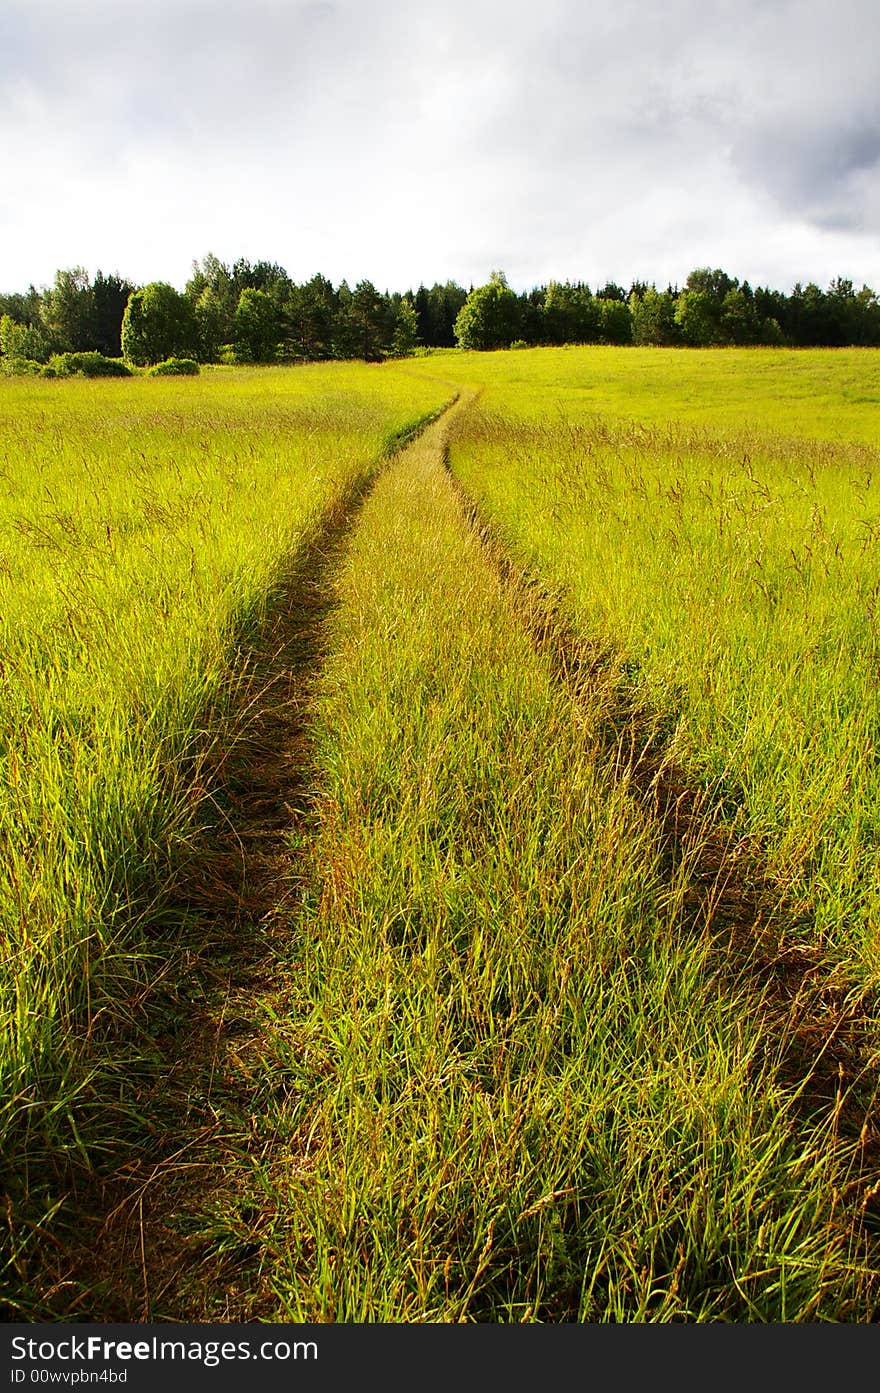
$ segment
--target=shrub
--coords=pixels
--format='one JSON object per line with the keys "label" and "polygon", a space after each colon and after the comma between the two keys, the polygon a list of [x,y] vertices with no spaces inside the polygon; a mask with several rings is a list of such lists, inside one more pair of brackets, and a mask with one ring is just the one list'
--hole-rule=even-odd
{"label": "shrub", "polygon": [[171,357],[154,365],[148,369],[147,375],[198,375],[200,370],[198,364],[195,360],[188,358]]}
{"label": "shrub", "polygon": [[40,375],[42,368],[42,364],[33,359],[21,357],[1,357],[0,362],[0,369],[6,376],[17,376]]}
{"label": "shrub", "polygon": [[84,352],[70,352],[53,355],[48,365],[54,369],[57,376],[62,377],[81,375],[88,377],[132,377],[131,371],[121,359],[110,358],[96,351]]}
{"label": "shrub", "polygon": [[33,361],[44,363],[49,359],[49,348],[45,337],[36,326],[17,323],[8,313],[0,316],[0,353],[9,359]]}
{"label": "shrub", "polygon": [[520,350],[529,348],[530,345],[525,340],[517,339],[511,342],[510,347],[511,350]]}

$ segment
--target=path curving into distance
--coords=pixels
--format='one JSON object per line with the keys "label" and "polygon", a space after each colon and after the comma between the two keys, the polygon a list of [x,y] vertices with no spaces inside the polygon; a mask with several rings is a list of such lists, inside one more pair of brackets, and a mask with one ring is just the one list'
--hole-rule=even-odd
{"label": "path curving into distance", "polygon": [[779,1039],[768,1049],[766,996],[723,950],[711,914],[693,912],[700,829],[692,818],[686,847],[671,845],[669,807],[640,793],[638,761],[621,756],[602,684],[566,678],[565,653],[544,606],[502,563],[448,475],[446,448],[465,398],[392,459],[372,487],[351,500],[298,573],[253,656],[243,694],[246,733],[218,774],[216,829],[190,880],[194,966],[179,1035],[167,1041],[164,1076],[141,1101],[156,1147],[125,1174],[110,1175],[88,1253],[66,1279],[69,1318],[559,1321],[864,1319],[877,1310],[877,1264],[870,1234],[854,1217],[860,1177],[858,1140],[842,1134],[833,1098],[803,1106],[803,1090],[780,1067]]}

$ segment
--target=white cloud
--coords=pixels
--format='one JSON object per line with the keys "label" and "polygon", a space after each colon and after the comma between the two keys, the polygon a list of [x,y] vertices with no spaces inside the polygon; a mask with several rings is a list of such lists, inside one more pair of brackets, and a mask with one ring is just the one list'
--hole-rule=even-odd
{"label": "white cloud", "polygon": [[694,265],[710,263],[752,280],[779,285],[842,274],[880,286],[880,106],[875,89],[880,10],[867,0],[619,0],[603,4],[564,0],[424,0],[417,7],[399,0],[152,0],[149,6],[113,0],[5,0],[0,31],[7,80],[0,91],[0,287],[49,282],[56,267],[77,264],[183,284],[192,259],[206,253],[278,260],[297,278],[316,272],[400,288],[424,279],[480,280],[498,264],[522,287],[551,277],[681,280]]}

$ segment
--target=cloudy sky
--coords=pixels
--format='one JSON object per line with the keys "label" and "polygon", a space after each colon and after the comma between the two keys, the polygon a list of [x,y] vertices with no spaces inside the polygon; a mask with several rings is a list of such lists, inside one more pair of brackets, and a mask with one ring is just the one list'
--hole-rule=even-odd
{"label": "cloudy sky", "polygon": [[334,280],[371,278],[383,290],[454,278],[467,285],[502,267],[518,289],[554,278],[678,281],[695,265],[719,265],[742,278],[787,289],[796,281],[844,275],[880,288],[880,2],[873,0],[204,0],[0,0],[0,291],[49,283],[57,267],[77,265],[184,285],[195,257],[279,260],[296,280],[320,271]]}

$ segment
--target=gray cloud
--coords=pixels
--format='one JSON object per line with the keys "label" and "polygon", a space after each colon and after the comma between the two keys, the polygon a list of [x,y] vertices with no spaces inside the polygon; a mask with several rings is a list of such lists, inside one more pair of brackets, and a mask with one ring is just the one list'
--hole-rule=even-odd
{"label": "gray cloud", "polygon": [[[880,108],[873,120],[856,113],[816,125],[808,114],[801,124],[781,119],[746,132],[734,148],[735,162],[741,173],[768,193],[782,209],[790,209],[821,227],[870,230],[870,208],[867,196],[871,185],[880,186]],[[858,176],[869,175],[867,183]]]}
{"label": "gray cloud", "polygon": [[426,0],[416,6],[395,0],[151,0],[149,7],[112,0],[5,0],[0,19],[0,276],[6,285],[49,278],[55,266],[80,262],[183,282],[192,255],[265,255],[282,261],[298,276],[315,270],[399,286],[433,276],[479,279],[498,263],[520,284],[560,276],[678,279],[705,261],[778,284],[842,273],[880,285],[880,103],[876,97],[880,12],[873,0],[574,0]]}

